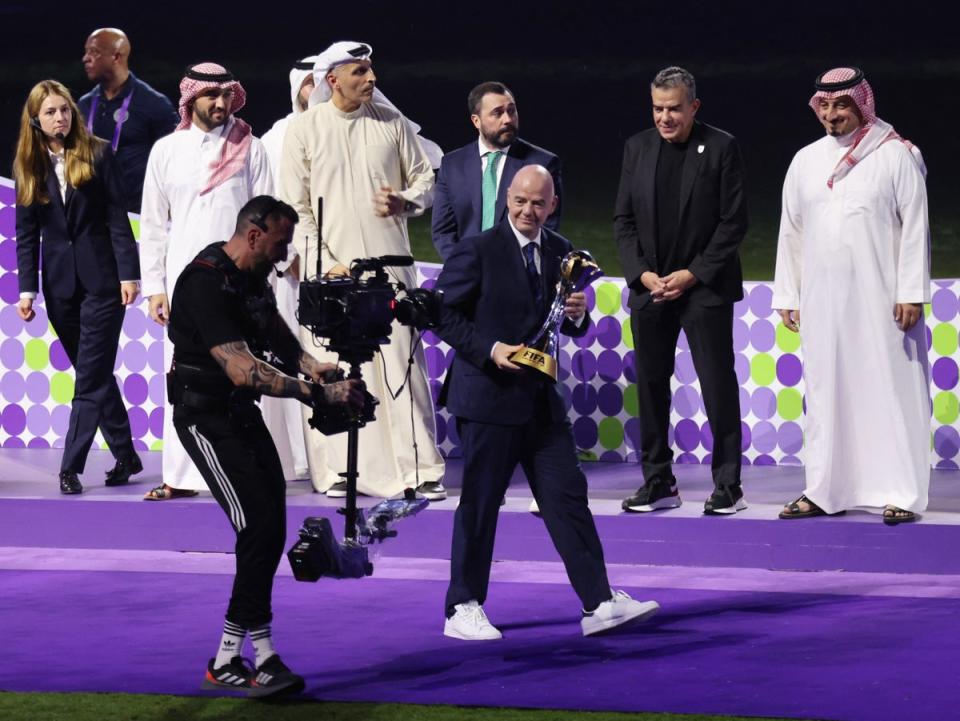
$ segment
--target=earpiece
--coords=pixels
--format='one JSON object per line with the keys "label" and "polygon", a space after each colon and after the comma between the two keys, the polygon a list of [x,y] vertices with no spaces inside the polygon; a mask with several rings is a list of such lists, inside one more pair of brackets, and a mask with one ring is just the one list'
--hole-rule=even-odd
{"label": "earpiece", "polygon": [[54,134],[50,134],[43,130],[39,121],[38,117],[35,116],[30,119],[30,125],[35,128],[39,130],[48,137],[54,138],[58,140],[63,141],[66,137],[64,133],[58,132]]}

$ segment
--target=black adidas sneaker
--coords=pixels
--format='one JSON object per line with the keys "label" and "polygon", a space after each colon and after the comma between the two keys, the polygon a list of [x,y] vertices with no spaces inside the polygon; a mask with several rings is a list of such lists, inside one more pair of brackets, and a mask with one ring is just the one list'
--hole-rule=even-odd
{"label": "black adidas sneaker", "polygon": [[246,692],[250,690],[255,672],[251,663],[239,655],[233,657],[229,663],[214,669],[215,658],[210,658],[202,687],[206,689],[222,689]]}
{"label": "black adidas sneaker", "polygon": [[283,663],[278,654],[273,654],[257,668],[251,680],[251,685],[248,696],[261,698],[281,694],[294,694],[303,691],[306,683],[302,677],[294,673]]}

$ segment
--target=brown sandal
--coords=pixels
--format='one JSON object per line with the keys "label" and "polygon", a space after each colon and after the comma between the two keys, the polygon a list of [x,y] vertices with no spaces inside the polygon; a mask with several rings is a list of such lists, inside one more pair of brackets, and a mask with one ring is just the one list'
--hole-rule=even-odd
{"label": "brown sandal", "polygon": [[153,488],[144,495],[143,500],[154,501],[159,501],[170,500],[176,498],[194,497],[200,494],[197,490],[179,489],[171,487],[165,484]]}
{"label": "brown sandal", "polygon": [[916,521],[918,517],[916,513],[894,506],[886,506],[883,512],[883,521],[885,525],[894,526],[903,523],[907,523]]}

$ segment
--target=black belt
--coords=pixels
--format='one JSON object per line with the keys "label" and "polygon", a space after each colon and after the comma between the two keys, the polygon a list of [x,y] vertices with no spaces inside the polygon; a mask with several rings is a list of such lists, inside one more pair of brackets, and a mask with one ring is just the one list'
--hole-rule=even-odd
{"label": "black belt", "polygon": [[225,411],[229,408],[231,400],[231,396],[214,395],[210,395],[191,390],[185,389],[180,392],[175,405],[181,406],[195,410],[208,411]]}

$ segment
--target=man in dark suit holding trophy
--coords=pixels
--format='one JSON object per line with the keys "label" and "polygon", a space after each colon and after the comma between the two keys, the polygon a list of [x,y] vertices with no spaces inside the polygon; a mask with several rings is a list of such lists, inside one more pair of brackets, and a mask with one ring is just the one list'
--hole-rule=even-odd
{"label": "man in dark suit holding trophy", "polygon": [[[517,364],[515,352],[526,356],[524,343],[539,327],[554,301],[561,272],[561,258],[571,250],[570,241],[542,226],[557,204],[551,174],[541,165],[522,167],[509,185],[506,217],[495,227],[457,243],[445,264],[436,287],[444,292],[443,312],[438,335],[457,351],[439,400],[456,417],[464,455],[463,486],[455,518],[451,556],[451,579],[446,598],[445,636],[466,640],[501,639],[501,633],[488,621],[481,604],[486,600],[498,510],[514,468],[521,463],[549,532],[583,605],[582,630],[588,636],[652,616],[659,608],[655,601],[639,602],[609,587],[601,545],[587,502],[587,483],[579,464],[563,400],[549,375]],[[576,337],[586,332],[590,321],[583,292],[572,292],[563,303],[562,332]]]}

